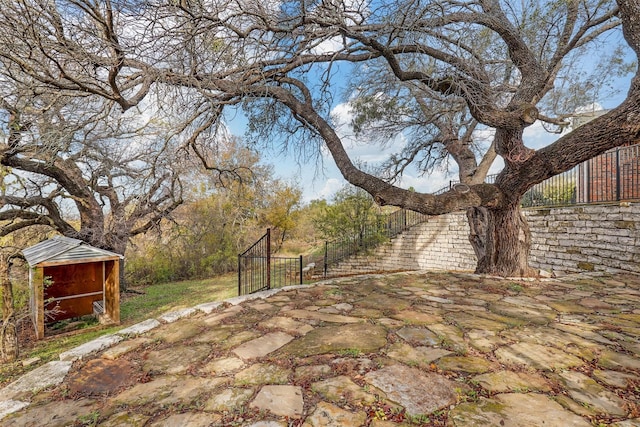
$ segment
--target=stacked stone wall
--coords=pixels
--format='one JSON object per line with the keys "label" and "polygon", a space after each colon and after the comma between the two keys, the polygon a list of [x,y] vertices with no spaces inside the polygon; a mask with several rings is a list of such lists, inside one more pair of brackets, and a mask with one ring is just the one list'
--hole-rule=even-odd
{"label": "stacked stone wall", "polygon": [[531,265],[537,268],[562,274],[587,271],[626,272],[640,273],[640,204],[630,204],[624,203],[620,205],[590,205],[560,208],[529,210],[525,211],[532,233],[532,248],[530,258]]}
{"label": "stacked stone wall", "polygon": [[[640,273],[640,204],[623,203],[619,205],[590,205],[556,208],[533,208],[523,211],[531,229],[532,243],[530,258],[530,266],[560,275],[586,271],[627,272]],[[474,252],[468,240],[469,227],[465,213],[454,213],[432,218],[428,221],[412,228],[391,241],[382,245],[370,253],[352,257],[331,270],[331,274],[349,274],[374,271],[410,270],[438,270],[465,271],[474,270],[476,263]]]}

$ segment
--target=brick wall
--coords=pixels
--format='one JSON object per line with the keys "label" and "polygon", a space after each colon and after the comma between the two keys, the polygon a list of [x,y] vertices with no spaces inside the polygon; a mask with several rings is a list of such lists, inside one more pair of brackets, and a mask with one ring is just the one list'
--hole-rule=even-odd
{"label": "brick wall", "polygon": [[[530,261],[532,267],[554,272],[559,275],[585,271],[626,271],[640,273],[640,203],[624,205],[597,205],[556,208],[533,208],[525,210],[532,234],[532,245]],[[438,269],[460,271],[474,270],[476,262],[474,252],[468,240],[468,225],[465,213],[454,213],[436,217],[407,231],[392,241],[384,244],[371,253],[354,257],[331,270],[331,273],[351,273],[371,271]]]}

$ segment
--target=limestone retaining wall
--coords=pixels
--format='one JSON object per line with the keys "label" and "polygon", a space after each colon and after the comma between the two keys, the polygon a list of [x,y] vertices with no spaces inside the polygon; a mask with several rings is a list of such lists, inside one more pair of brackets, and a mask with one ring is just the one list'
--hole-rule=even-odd
{"label": "limestone retaining wall", "polygon": [[[614,205],[589,205],[555,208],[532,208],[524,211],[532,233],[532,244],[530,263],[532,267],[554,272],[559,275],[585,271],[628,272],[640,273],[640,203]],[[474,270],[476,262],[474,252],[468,240],[469,229],[465,213],[460,212],[431,218],[428,222],[415,226],[392,241],[382,245],[370,254],[353,257],[331,270],[331,273],[351,273],[368,271],[434,269],[461,271]]]}

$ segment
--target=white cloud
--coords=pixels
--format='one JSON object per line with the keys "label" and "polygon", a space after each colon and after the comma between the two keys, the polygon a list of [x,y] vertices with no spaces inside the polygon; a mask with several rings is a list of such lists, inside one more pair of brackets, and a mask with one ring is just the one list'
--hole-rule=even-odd
{"label": "white cloud", "polygon": [[485,128],[479,128],[474,130],[473,133],[473,138],[476,140],[480,140],[485,141],[489,144],[493,139],[495,135],[495,129],[493,128],[483,127]]}
{"label": "white cloud", "polygon": [[594,102],[581,107],[576,108],[576,109],[575,113],[580,114],[590,113],[594,115],[595,116],[599,115],[605,112],[605,111],[600,103],[596,102]]}
{"label": "white cloud", "polygon": [[334,37],[323,41],[309,50],[311,54],[318,55],[329,54],[338,52],[344,48],[343,38],[339,37]]}
{"label": "white cloud", "polygon": [[312,197],[312,199],[320,199],[331,200],[337,191],[341,189],[346,183],[343,179],[330,178],[325,181],[323,188],[318,192],[316,197]]}
{"label": "white cloud", "polygon": [[351,128],[350,124],[354,116],[352,107],[347,103],[341,103],[332,108],[331,114],[332,120],[337,129],[342,129],[346,127]]}

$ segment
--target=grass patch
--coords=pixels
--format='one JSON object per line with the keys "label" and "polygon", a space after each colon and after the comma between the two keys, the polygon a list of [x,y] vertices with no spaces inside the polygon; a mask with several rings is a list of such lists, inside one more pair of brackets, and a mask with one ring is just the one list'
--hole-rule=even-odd
{"label": "grass patch", "polygon": [[143,293],[126,293],[122,296],[121,305],[121,320],[123,324],[131,324],[151,318],[157,317],[164,313],[178,309],[190,307],[203,303],[222,300],[237,296],[237,275],[233,273],[209,279],[167,283],[146,286],[138,288],[132,287],[131,290]]}

